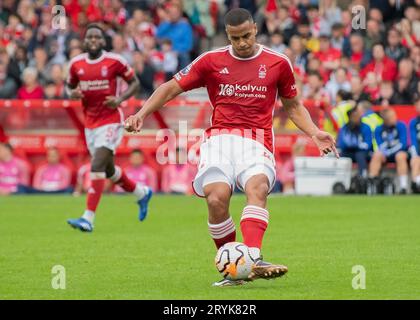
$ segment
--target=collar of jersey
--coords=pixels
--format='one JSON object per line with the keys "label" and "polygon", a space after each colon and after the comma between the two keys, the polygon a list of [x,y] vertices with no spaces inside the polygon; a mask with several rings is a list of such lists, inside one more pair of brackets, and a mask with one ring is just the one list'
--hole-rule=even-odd
{"label": "collar of jersey", "polygon": [[87,52],[86,55],[86,62],[90,64],[95,64],[101,61],[105,58],[105,53],[107,53],[103,50],[102,49],[102,53],[100,57],[96,59],[89,59],[89,56]]}
{"label": "collar of jersey", "polygon": [[255,58],[259,56],[261,53],[263,49],[263,47],[260,43],[259,46],[259,48],[256,54],[250,57],[246,58],[241,58],[234,55],[232,45],[229,46],[229,52],[232,57],[238,60],[250,60]]}

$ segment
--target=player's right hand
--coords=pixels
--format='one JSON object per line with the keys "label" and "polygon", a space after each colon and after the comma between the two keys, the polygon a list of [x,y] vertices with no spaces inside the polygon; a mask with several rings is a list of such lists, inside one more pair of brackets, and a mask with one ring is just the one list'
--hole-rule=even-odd
{"label": "player's right hand", "polygon": [[80,99],[84,97],[84,96],[80,88],[78,87],[76,88],[71,90],[70,93],[70,99]]}
{"label": "player's right hand", "polygon": [[130,116],[125,120],[124,127],[127,132],[131,132],[133,133],[140,132],[141,129],[143,125],[143,118],[140,116],[136,114],[137,115],[132,115]]}

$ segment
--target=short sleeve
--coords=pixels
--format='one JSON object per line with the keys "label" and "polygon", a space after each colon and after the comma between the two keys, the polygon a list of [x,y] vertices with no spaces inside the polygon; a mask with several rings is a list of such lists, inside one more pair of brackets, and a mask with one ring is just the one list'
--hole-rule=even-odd
{"label": "short sleeve", "polygon": [[134,71],[133,69],[123,57],[119,57],[116,61],[117,65],[116,71],[116,75],[122,78],[126,81],[130,81],[134,76]]}
{"label": "short sleeve", "polygon": [[76,67],[74,62],[71,62],[69,68],[68,76],[67,81],[67,82],[69,85],[74,87],[79,83],[79,79],[77,73]]}
{"label": "short sleeve", "polygon": [[174,78],[178,83],[184,91],[188,91],[197,88],[205,86],[205,79],[209,72],[208,54],[199,57],[195,60],[189,65],[174,75]]}
{"label": "short sleeve", "polygon": [[289,59],[285,57],[280,67],[279,78],[277,84],[278,92],[280,97],[288,99],[294,98],[297,94],[296,84],[292,65]]}

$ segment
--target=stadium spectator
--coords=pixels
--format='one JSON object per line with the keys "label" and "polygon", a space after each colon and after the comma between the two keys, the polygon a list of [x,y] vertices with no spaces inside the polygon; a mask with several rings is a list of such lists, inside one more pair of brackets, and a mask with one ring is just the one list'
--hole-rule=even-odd
{"label": "stadium spectator", "polygon": [[44,192],[72,192],[71,183],[71,169],[63,163],[61,162],[59,150],[53,147],[47,148],[46,159],[47,163],[42,165],[35,171],[33,184],[33,188],[39,191]]}
{"label": "stadium spectator", "polygon": [[389,106],[395,103],[395,95],[394,88],[392,82],[388,81],[385,81],[380,84],[379,97],[375,102],[376,105]]}
{"label": "stadium spectator", "polygon": [[378,145],[378,148],[373,155],[369,167],[370,184],[372,188],[371,194],[377,193],[379,182],[378,180],[382,166],[387,163],[396,163],[397,170],[397,174],[399,178],[400,189],[400,193],[404,194],[407,192],[408,182],[408,173],[407,134],[407,129],[405,124],[397,119],[397,116],[395,110],[391,108],[386,108],[381,113],[381,115],[384,120],[384,124],[375,129],[375,139]]}
{"label": "stadium spectator", "polygon": [[414,35],[412,29],[412,25],[408,19],[402,19],[396,26],[397,29],[401,31],[402,37],[402,45],[408,48],[412,48],[418,44],[418,36]]}
{"label": "stadium spectator", "polygon": [[368,161],[369,152],[372,151],[372,133],[369,126],[363,123],[362,122],[362,110],[359,108],[353,108],[348,111],[347,115],[350,121],[342,127],[339,132],[337,141],[337,145],[340,150],[340,156],[351,158],[353,163],[357,163],[358,169],[358,173],[360,177],[367,177]]}
{"label": "stadium spectator", "polygon": [[10,99],[15,97],[17,91],[17,87],[16,83],[13,78],[8,75],[7,70],[7,65],[5,61],[0,60],[0,99]]}
{"label": "stadium spectator", "polygon": [[385,49],[385,54],[392,59],[397,62],[401,61],[400,60],[408,55],[408,51],[406,47],[404,47],[401,43],[401,35],[400,33],[397,29],[393,28],[388,31],[387,40],[387,45]]}
{"label": "stadium spectator", "polygon": [[299,35],[295,35],[290,38],[289,46],[291,50],[291,61],[293,61],[294,65],[295,72],[300,73],[298,74],[304,75],[306,71],[307,67],[308,59],[308,52],[305,47],[302,39]]}
{"label": "stadium spectator", "polygon": [[168,39],[164,39],[161,44],[161,48],[163,55],[163,64],[162,68],[165,75],[165,81],[169,81],[173,76],[176,72],[178,68],[178,58],[177,54],[173,49],[172,42]]}
{"label": "stadium spectator", "polygon": [[188,0],[183,0],[184,11],[188,16],[191,20],[192,25],[193,24],[195,31],[200,38],[206,38],[209,40],[208,47],[210,47],[212,43],[212,40],[215,35],[216,31],[216,27],[217,21],[215,21],[215,14],[218,10],[218,4],[214,1]]}
{"label": "stadium spectator", "polygon": [[368,100],[373,102],[379,99],[380,92],[380,88],[379,85],[381,81],[377,78],[374,72],[368,72],[363,82],[364,86],[364,92],[368,95],[369,99]]}
{"label": "stadium spectator", "polygon": [[331,38],[331,47],[344,53],[344,54],[350,51],[350,43],[349,38],[345,35],[345,31],[344,26],[341,22],[337,22],[332,25]]}
{"label": "stadium spectator", "polygon": [[[64,75],[62,65],[58,64],[55,64],[51,66],[50,78],[47,83],[48,84],[54,89],[54,95],[53,95],[55,99],[59,99],[64,98],[65,94],[65,90]],[[46,92],[45,93],[47,96]]]}
{"label": "stadium spectator", "polygon": [[302,37],[305,47],[309,52],[317,52],[319,49],[319,40],[311,34],[310,24],[309,20],[305,15],[300,21],[297,27],[298,35]]}
{"label": "stadium spectator", "polygon": [[159,40],[167,39],[171,39],[174,49],[178,55],[180,69],[185,67],[191,62],[190,52],[193,47],[193,31],[191,26],[187,20],[182,15],[182,9],[177,5],[172,4],[167,7],[166,14],[161,14],[160,18],[164,20],[159,25],[157,29],[156,35]]}
{"label": "stadium spectator", "polygon": [[157,174],[155,170],[151,167],[145,163],[144,155],[143,151],[139,149],[136,149],[131,152],[129,160],[129,165],[124,168],[126,173],[128,177],[134,181],[150,187],[154,192],[157,191],[158,185]]}
{"label": "stadium spectator", "polygon": [[292,18],[289,14],[289,11],[287,7],[283,5],[278,7],[277,12],[267,13],[266,25],[269,35],[271,35],[276,32],[281,32],[283,36],[286,43],[289,43],[290,38],[297,32],[296,27]]}
{"label": "stadium spectator", "polygon": [[284,53],[284,52],[287,47],[284,43],[284,39],[283,34],[279,31],[274,31],[270,36],[270,38],[269,47],[273,50],[279,53]]}
{"label": "stadium spectator", "polygon": [[319,9],[320,15],[325,26],[327,32],[330,33],[333,25],[340,22],[341,20],[341,11],[339,7],[337,5],[337,1],[335,0],[324,0],[319,2]]}
{"label": "stadium spectator", "polygon": [[345,124],[347,124],[349,120],[348,117],[348,111],[356,106],[356,102],[352,100],[352,96],[350,92],[343,90],[338,90],[336,97],[336,105],[331,111],[331,115],[333,116],[334,120],[338,127],[338,128],[342,128]]}
{"label": "stadium spectator", "polygon": [[155,70],[153,66],[146,60],[144,54],[140,52],[133,52],[133,67],[140,82],[140,89],[138,94],[138,98],[144,98],[149,97],[153,93],[154,87]]}
{"label": "stadium spectator", "polygon": [[11,145],[7,143],[2,142],[0,145],[0,195],[7,195],[13,193],[18,192],[19,186],[25,186],[29,185],[30,179],[30,173],[29,166],[22,160],[18,158],[13,155],[13,149]]}
{"label": "stadium spectator", "polygon": [[324,34],[323,34],[319,37],[320,41],[320,50],[313,55],[320,60],[323,66],[328,72],[329,73],[333,70],[337,69],[339,65],[341,56],[341,52],[340,51],[336,49],[331,47],[330,42],[329,36]]}
{"label": "stadium spectator", "polygon": [[354,102],[355,100],[357,103],[362,101],[369,100],[369,95],[365,92],[364,91],[364,86],[362,80],[359,75],[355,75],[350,78],[351,91]]}
{"label": "stadium spectator", "polygon": [[411,188],[414,193],[420,193],[420,98],[418,98],[415,104],[417,115],[411,120],[409,125],[410,139],[411,144],[410,151],[411,158],[410,163],[412,179],[412,188]]}
{"label": "stadium spectator", "polygon": [[408,103],[412,103],[414,100],[414,93],[415,95],[417,89],[417,85],[419,81],[419,77],[416,74],[414,67],[414,63],[411,59],[407,58],[404,58],[399,62],[398,67],[398,74],[397,78],[399,79],[403,78],[407,80],[408,82],[408,91],[410,92],[411,98],[410,96],[411,101]]}
{"label": "stadium spectator", "polygon": [[311,71],[308,75],[307,82],[308,83],[304,85],[302,95],[305,99],[310,99],[318,101],[322,103],[328,104],[329,103],[329,99],[327,91],[323,88],[323,82],[321,76],[318,72],[314,71]]}
{"label": "stadium spectator", "polygon": [[366,100],[362,101],[357,104],[357,108],[361,108],[363,116],[362,118],[362,122],[366,124],[371,128],[373,141],[375,151],[377,146],[376,142],[375,137],[375,132],[376,128],[383,124],[383,120],[377,113],[372,110],[372,105],[373,104]]}
{"label": "stadium spectator", "polygon": [[192,182],[194,174],[193,174],[191,166],[187,163],[186,159],[182,159],[182,155],[187,153],[183,150],[177,148],[176,153],[176,164],[167,164],[163,169],[162,173],[161,188],[164,193],[183,194],[192,194]]}
{"label": "stadium spectator", "polygon": [[112,48],[113,46],[112,52],[113,52],[120,55],[124,57],[131,66],[133,63],[132,52],[128,49],[126,40],[123,36],[122,34],[116,33],[112,38]]}
{"label": "stadium spectator", "polygon": [[393,102],[397,104],[406,105],[412,104],[413,100],[413,94],[415,93],[410,91],[410,80],[407,78],[403,77],[399,77],[395,85],[395,93]]}
{"label": "stadium spectator", "polygon": [[330,79],[327,83],[325,87],[327,92],[328,92],[331,103],[334,105],[336,104],[336,97],[337,93],[339,90],[350,91],[351,89],[351,85],[349,81],[347,80],[346,71],[344,68],[339,67],[332,73]]}
{"label": "stadium spectator", "polygon": [[36,69],[37,71],[38,76],[38,80],[41,85],[45,83],[48,79],[49,78],[50,66],[48,62],[48,55],[45,48],[41,46],[39,46],[35,48],[34,52],[33,57],[29,62],[28,66]]}
{"label": "stadium spectator", "polygon": [[11,57],[10,62],[9,69],[14,69],[15,77],[18,80],[17,83],[20,87],[21,83],[20,75],[27,66],[28,68],[29,61],[27,56],[28,54],[26,47],[22,46],[23,45],[18,45],[16,49],[13,57]]}
{"label": "stadium spectator", "polygon": [[23,82],[23,86],[17,90],[17,99],[42,99],[44,96],[43,88],[38,82],[38,73],[35,68],[27,67],[23,72],[22,76]]}
{"label": "stadium spectator", "polygon": [[379,22],[375,19],[370,19],[367,21],[366,28],[366,36],[364,37],[365,47],[369,50],[374,50],[374,45],[378,43],[383,43],[385,38],[383,32],[381,28],[381,23]]}
{"label": "stadium spectator", "polygon": [[228,11],[229,10],[236,8],[243,8],[247,10],[253,15],[257,12],[257,1],[255,0],[225,0],[224,3]]}
{"label": "stadium spectator", "polygon": [[363,68],[370,62],[371,58],[371,52],[365,48],[363,37],[360,33],[353,33],[350,37],[350,50],[348,53],[351,63],[355,69],[359,71]]}
{"label": "stadium spectator", "polygon": [[397,66],[395,62],[390,58],[386,56],[382,43],[376,43],[373,47],[372,51],[373,55],[372,61],[366,65],[366,67],[362,69],[361,73],[361,77],[364,78],[370,73],[373,72],[373,73],[379,82],[384,81],[392,81],[396,80],[397,74]]}

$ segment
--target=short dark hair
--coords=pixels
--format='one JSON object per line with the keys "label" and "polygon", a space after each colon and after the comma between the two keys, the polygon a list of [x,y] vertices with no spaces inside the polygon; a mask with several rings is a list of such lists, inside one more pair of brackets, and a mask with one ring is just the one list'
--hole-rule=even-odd
{"label": "short dark hair", "polygon": [[96,29],[100,30],[103,38],[105,39],[105,32],[103,28],[97,23],[93,23],[89,24],[86,28],[85,35],[86,37],[86,35],[88,31],[88,30],[92,29]]}
{"label": "short dark hair", "polygon": [[242,24],[247,21],[252,22],[254,21],[251,14],[248,10],[241,8],[236,8],[227,12],[224,18],[224,23],[226,27],[228,25],[233,26],[237,26]]}
{"label": "short dark hair", "polygon": [[347,101],[352,99],[352,93],[348,91],[341,89],[339,91],[338,89],[337,96],[341,97],[342,100]]}
{"label": "short dark hair", "polygon": [[357,110],[357,107],[355,107],[351,108],[351,109],[347,111],[347,115],[349,119],[353,113],[354,114]]}

